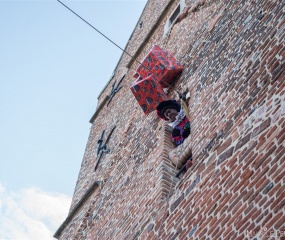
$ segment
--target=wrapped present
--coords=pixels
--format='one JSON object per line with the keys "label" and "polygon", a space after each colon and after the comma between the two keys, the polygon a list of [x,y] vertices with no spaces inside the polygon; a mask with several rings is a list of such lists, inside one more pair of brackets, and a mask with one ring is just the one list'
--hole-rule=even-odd
{"label": "wrapped present", "polygon": [[171,54],[155,45],[154,46],[142,62],[142,64],[138,67],[137,72],[133,77],[138,78],[140,75],[143,79],[151,75],[154,75],[158,80],[158,81],[162,87],[169,87],[170,84],[172,84],[176,77],[184,68]]}
{"label": "wrapped present", "polygon": [[147,114],[155,110],[157,106],[161,101],[166,100],[168,99],[166,95],[163,91],[162,86],[158,83],[156,78],[151,75],[141,80],[137,80],[130,88],[136,99],[138,103],[141,107],[144,113]]}

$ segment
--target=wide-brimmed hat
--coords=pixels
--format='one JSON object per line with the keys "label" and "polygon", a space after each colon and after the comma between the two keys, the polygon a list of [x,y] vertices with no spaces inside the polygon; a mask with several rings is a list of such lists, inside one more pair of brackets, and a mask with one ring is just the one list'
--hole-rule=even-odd
{"label": "wide-brimmed hat", "polygon": [[161,102],[160,102],[156,109],[157,111],[157,115],[164,120],[168,121],[168,119],[164,116],[166,115],[164,115],[167,109],[174,109],[178,111],[176,112],[179,112],[181,108],[180,104],[175,100],[166,100]]}

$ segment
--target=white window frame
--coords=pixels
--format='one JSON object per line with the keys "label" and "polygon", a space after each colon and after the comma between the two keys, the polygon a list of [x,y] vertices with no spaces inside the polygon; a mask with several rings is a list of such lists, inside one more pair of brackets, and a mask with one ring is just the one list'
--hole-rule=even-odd
{"label": "white window frame", "polygon": [[[180,0],[180,2],[179,3],[171,14],[169,18],[168,18],[164,27],[164,32],[163,37],[166,36],[169,31],[180,14],[186,6],[185,0]],[[175,18],[173,18],[173,17],[176,13],[179,8],[179,12]],[[172,22],[171,20],[172,18]]]}

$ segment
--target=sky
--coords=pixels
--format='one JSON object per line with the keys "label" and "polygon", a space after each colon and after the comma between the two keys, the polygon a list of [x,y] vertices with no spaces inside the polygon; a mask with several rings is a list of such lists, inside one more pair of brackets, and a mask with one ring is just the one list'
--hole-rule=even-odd
{"label": "sky", "polygon": [[[91,125],[89,121],[96,110],[98,96],[110,78],[123,52],[104,38],[89,26],[55,0],[0,0],[0,162],[0,240],[50,239],[67,216],[89,133]],[[77,1],[63,0],[61,1],[124,49],[147,1],[148,0],[83,0]]]}

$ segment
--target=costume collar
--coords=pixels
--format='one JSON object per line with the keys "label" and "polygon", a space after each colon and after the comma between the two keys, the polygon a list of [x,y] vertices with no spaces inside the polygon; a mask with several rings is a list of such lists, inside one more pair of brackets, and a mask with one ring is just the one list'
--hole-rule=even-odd
{"label": "costume collar", "polygon": [[174,128],[175,127],[180,123],[182,122],[186,115],[182,107],[181,109],[178,114],[177,113],[176,120],[173,122],[169,123],[170,126]]}

